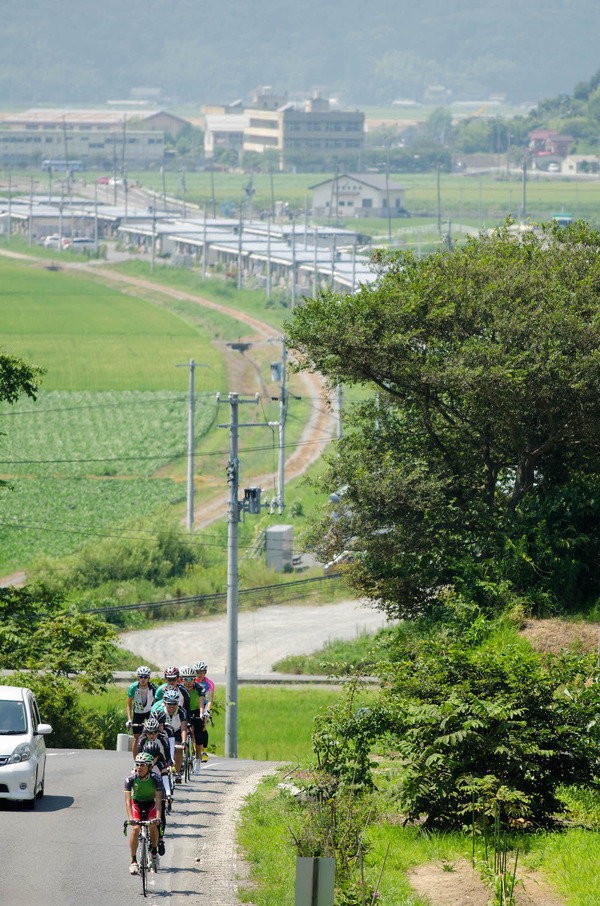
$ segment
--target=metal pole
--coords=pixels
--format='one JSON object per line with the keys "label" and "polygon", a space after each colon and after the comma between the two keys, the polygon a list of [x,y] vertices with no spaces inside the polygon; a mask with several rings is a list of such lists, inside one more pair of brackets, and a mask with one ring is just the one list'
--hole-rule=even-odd
{"label": "metal pole", "polygon": [[11,242],[12,232],[12,175],[9,171],[8,180],[8,241]]}
{"label": "metal pole", "polygon": [[308,223],[308,197],[306,193],[305,195],[304,221],[304,250],[307,251],[307,245]]}
{"label": "metal pole", "polygon": [[194,424],[195,402],[194,373],[196,367],[211,367],[207,364],[199,364],[195,363],[194,359],[190,359],[189,364],[178,364],[174,367],[189,367],[190,371],[189,378],[189,396],[188,419],[188,458],[187,481],[187,529],[191,532],[193,528],[194,516]]}
{"label": "metal pole", "polygon": [[153,210],[152,227],[152,234],[151,257],[151,271],[153,271],[155,265],[156,243],[156,203],[157,199],[155,193],[154,200]]}
{"label": "metal pole", "polygon": [[294,215],[292,223],[291,246],[291,308],[294,309],[295,305],[295,288],[296,256],[295,228],[296,224],[296,216]]}
{"label": "metal pole", "polygon": [[268,299],[271,298],[272,291],[271,258],[271,214],[268,217],[267,252],[267,283],[266,290]]}
{"label": "metal pole", "polygon": [[238,599],[238,521],[239,517],[238,494],[239,467],[238,452],[238,394],[229,393],[230,409],[229,458],[227,470],[229,490],[228,534],[227,581],[227,607],[228,649],[226,687],[225,741],[224,750],[225,757],[237,758],[238,714],[238,625],[237,621]]}
{"label": "metal pole", "polygon": [[281,381],[279,424],[278,476],[278,514],[282,515],[284,511],[285,461],[285,426],[287,407],[286,372],[287,351],[284,337],[282,340]]}
{"label": "metal pole", "polygon": [[28,243],[30,247],[33,245],[33,177],[30,177],[30,188],[29,211],[29,222],[28,239]]}
{"label": "metal pole", "polygon": [[316,298],[317,294],[317,258],[318,236],[318,228],[319,227],[315,226],[314,237],[314,245],[313,268],[313,297]]}
{"label": "metal pole", "polygon": [[96,250],[96,257],[98,254],[98,204],[97,193],[98,185],[95,181],[94,187],[95,191],[94,192],[94,238]]}
{"label": "metal pole", "polygon": [[203,271],[202,273],[203,279],[206,279],[207,273],[207,207],[205,202],[204,205],[203,233]]}
{"label": "metal pole", "polygon": [[242,233],[243,229],[242,212],[242,205],[240,205],[239,231],[238,252],[238,279],[237,284],[238,290],[242,289],[243,284],[242,271]]}

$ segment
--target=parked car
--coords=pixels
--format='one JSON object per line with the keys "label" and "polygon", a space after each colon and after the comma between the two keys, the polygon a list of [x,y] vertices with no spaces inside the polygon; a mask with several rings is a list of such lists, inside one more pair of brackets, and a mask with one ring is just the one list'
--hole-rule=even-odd
{"label": "parked car", "polygon": [[58,234],[54,234],[49,236],[44,239],[44,247],[49,248],[56,249],[60,250],[61,246],[61,238]]}
{"label": "parked car", "polygon": [[110,177],[108,176],[101,176],[97,178],[97,183],[103,185],[108,185],[110,181]]}
{"label": "parked car", "polygon": [[52,731],[52,726],[42,723],[35,696],[30,689],[24,687],[0,686],[0,799],[22,801],[26,807],[35,808],[36,800],[43,798],[45,786],[46,748],[44,737]]}
{"label": "parked car", "polygon": [[80,252],[84,251],[97,252],[99,246],[93,238],[85,237],[71,237],[69,238],[63,239],[63,248],[71,251]]}

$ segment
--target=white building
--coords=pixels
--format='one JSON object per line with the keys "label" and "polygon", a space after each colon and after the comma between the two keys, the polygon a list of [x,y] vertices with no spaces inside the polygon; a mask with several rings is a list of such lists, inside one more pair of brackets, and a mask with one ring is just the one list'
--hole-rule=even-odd
{"label": "white building", "polygon": [[404,196],[406,188],[382,175],[362,174],[342,174],[310,187],[313,194],[313,203],[312,210],[313,216],[320,217],[346,218],[355,216],[363,218],[368,217],[380,218],[389,216],[394,217],[403,217],[410,216],[404,205]]}

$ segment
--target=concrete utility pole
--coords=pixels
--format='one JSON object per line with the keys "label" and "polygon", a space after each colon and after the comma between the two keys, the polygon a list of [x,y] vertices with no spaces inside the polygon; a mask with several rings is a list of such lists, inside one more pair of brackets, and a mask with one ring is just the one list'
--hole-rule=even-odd
{"label": "concrete utility pole", "polygon": [[8,240],[10,243],[12,236],[12,175],[9,171],[8,178],[8,225],[7,229]]}
{"label": "concrete utility pole", "polygon": [[272,276],[271,269],[272,265],[271,258],[271,214],[268,215],[267,228],[268,230],[267,235],[267,264],[266,287],[267,297],[270,301],[272,293]]}
{"label": "concrete utility pole", "polygon": [[187,525],[188,531],[192,532],[194,517],[194,420],[195,406],[194,373],[196,367],[211,367],[207,364],[195,363],[194,359],[190,359],[189,364],[176,364],[176,367],[185,367],[190,369],[189,382],[189,400],[188,423],[188,462],[187,485]]}
{"label": "concrete utility pole", "polygon": [[281,338],[282,350],[281,364],[275,362],[272,366],[272,378],[277,379],[277,371],[279,371],[280,390],[279,403],[279,421],[276,423],[278,427],[278,485],[277,500],[278,514],[283,515],[285,503],[285,426],[287,413],[288,395],[286,385],[287,350],[284,336]]}
{"label": "concrete utility pole", "polygon": [[207,210],[206,203],[204,203],[203,218],[203,247],[202,270],[202,276],[205,281],[207,274]]}
{"label": "concrete utility pole", "polygon": [[237,393],[230,393],[227,398],[230,405],[230,424],[222,424],[217,427],[229,429],[229,459],[226,470],[229,489],[228,522],[227,591],[227,613],[228,647],[226,689],[225,742],[224,757],[237,758],[238,754],[238,580],[238,527],[242,505],[238,500],[240,463],[238,456],[238,437],[239,427],[265,426],[265,423],[239,423],[239,405],[245,403],[259,403],[259,394],[252,399],[241,399]]}

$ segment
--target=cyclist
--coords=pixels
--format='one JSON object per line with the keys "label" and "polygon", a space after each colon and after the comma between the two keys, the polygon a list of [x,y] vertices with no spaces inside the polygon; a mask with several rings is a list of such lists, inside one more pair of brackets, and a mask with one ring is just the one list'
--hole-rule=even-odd
{"label": "cyclist", "polygon": [[126,777],[124,786],[127,817],[132,826],[130,838],[130,849],[131,855],[130,874],[137,874],[139,867],[137,861],[137,849],[140,829],[137,823],[141,821],[153,821],[150,831],[152,861],[155,872],[159,867],[159,857],[158,853],[159,833],[157,825],[160,821],[161,811],[162,784],[159,776],[151,770],[153,763],[153,757],[147,753],[136,754],[134,771]]}
{"label": "cyclist", "polygon": [[162,702],[154,706],[156,710],[164,710],[166,715],[165,724],[170,726],[174,732],[174,751],[175,773],[175,781],[178,785],[182,782],[181,775],[181,766],[183,754],[183,750],[187,737],[187,713],[179,704],[179,695],[177,689],[167,689],[163,694]]}
{"label": "cyclist", "polygon": [[208,746],[208,722],[212,723],[211,711],[214,698],[215,685],[206,675],[208,668],[206,661],[199,661],[194,664],[193,668],[196,674],[196,681],[205,688],[205,703],[203,715],[203,731],[201,741],[201,756],[203,763],[208,760],[207,748]]}
{"label": "cyclist", "polygon": [[155,700],[157,690],[155,684],[150,682],[151,669],[146,666],[139,666],[136,672],[137,680],[128,687],[127,710],[127,728],[131,727],[133,732],[133,757],[135,758],[139,738],[144,720],[148,717]]}
{"label": "cyclist", "polygon": [[166,811],[170,813],[173,801],[172,776],[174,772],[175,732],[167,721],[167,716],[163,706],[159,703],[151,714],[151,718],[156,718],[159,724],[159,730],[158,737],[163,743],[165,750],[168,754],[167,759],[169,767],[168,773],[163,776],[163,783],[167,798],[166,807]]}
{"label": "cyclist", "polygon": [[205,701],[205,687],[195,680],[196,671],[190,666],[181,666],[179,671],[182,683],[189,695],[190,703],[189,720],[195,745],[195,755],[193,773],[199,773],[202,761],[202,743],[204,732],[204,721],[203,717]]}
{"label": "cyclist", "polygon": [[160,837],[158,848],[159,855],[164,855],[165,850],[164,843],[162,838],[166,824],[166,813],[172,794],[170,780],[170,767],[172,763],[168,736],[160,728],[159,720],[152,715],[144,722],[143,731],[138,740],[138,751],[150,754],[153,758],[154,770],[160,774],[163,786],[164,799],[167,805],[162,811],[161,823],[159,827]]}
{"label": "cyclist", "polygon": [[165,683],[158,688],[155,698],[156,701],[161,701],[166,690],[171,689],[177,690],[179,694],[179,704],[189,715],[190,707],[189,696],[185,687],[179,684],[179,669],[176,667],[167,667],[164,672],[165,679]]}

